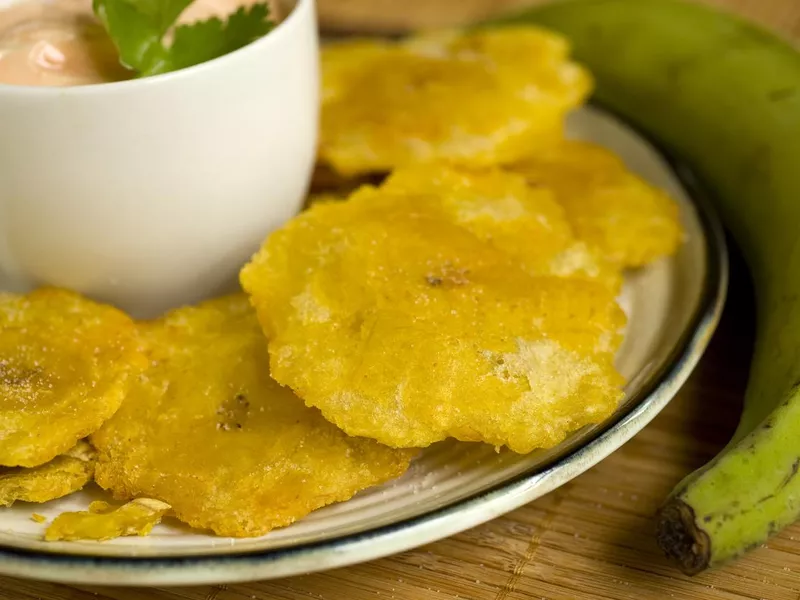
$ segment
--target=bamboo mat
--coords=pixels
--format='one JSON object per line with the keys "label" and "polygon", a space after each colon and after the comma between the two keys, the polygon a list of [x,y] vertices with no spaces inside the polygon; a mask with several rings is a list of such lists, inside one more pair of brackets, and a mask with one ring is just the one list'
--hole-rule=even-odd
{"label": "bamboo mat", "polygon": [[[628,444],[591,470],[542,499],[484,525],[442,541],[403,554],[354,567],[283,580],[249,584],[160,589],[108,588],[54,585],[0,577],[0,600],[389,600],[669,600],[800,600],[800,525],[790,528],[733,565],[691,578],[682,575],[663,558],[654,541],[652,516],[663,498],[684,475],[710,459],[726,442],[738,420],[752,338],[753,310],[749,285],[743,266],[736,260],[728,305],[719,330],[695,374],[668,408]],[[402,6],[408,15],[417,1],[429,5],[429,19],[436,16],[430,4],[449,4],[448,20],[456,19],[455,6],[485,13],[486,0],[319,0],[323,21],[328,18],[334,1],[352,11],[360,6],[359,29],[368,24],[364,5],[372,5],[374,29],[386,29],[392,15],[381,11],[389,5]],[[784,34],[800,36],[800,0],[714,0],[781,30]],[[506,6],[519,0],[495,0],[494,7]]]}

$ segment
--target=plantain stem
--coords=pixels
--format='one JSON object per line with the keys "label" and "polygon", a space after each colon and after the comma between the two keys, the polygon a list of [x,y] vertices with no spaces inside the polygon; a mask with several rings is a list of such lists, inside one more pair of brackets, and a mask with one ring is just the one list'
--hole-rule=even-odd
{"label": "plantain stem", "polygon": [[694,511],[690,505],[678,498],[672,498],[659,510],[657,529],[657,541],[659,546],[669,558],[675,560],[686,575],[693,575],[699,573],[709,566],[711,554],[711,541],[709,535],[697,524]]}

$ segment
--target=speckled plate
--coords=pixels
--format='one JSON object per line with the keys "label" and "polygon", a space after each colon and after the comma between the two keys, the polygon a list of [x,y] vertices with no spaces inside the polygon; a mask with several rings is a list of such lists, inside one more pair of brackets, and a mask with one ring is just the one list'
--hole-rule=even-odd
{"label": "speckled plate", "polygon": [[0,573],[54,581],[100,584],[139,585],[206,584],[282,577],[337,567],[381,557],[448,536],[487,521],[548,493],[600,461],[642,429],[673,397],[697,363],[715,327],[723,304],[727,279],[727,259],[720,225],[701,199],[689,173],[671,164],[634,132],[596,108],[584,108],[570,119],[571,136],[595,141],[618,152],[635,171],[679,200],[687,239],[677,256],[628,275],[621,303],[630,317],[625,342],[618,355],[618,367],[628,380],[626,400],[613,417],[596,426],[585,428],[552,450],[521,456],[485,445],[444,442],[426,449],[403,477],[387,485],[364,492],[350,501],[322,509],[301,521],[260,538],[241,539],[217,538],[174,525],[158,525],[149,537],[122,538],[108,542],[71,542],[45,543],[42,539],[43,526],[29,519],[34,510],[50,518],[65,510],[84,509],[90,501],[103,495],[97,487],[44,506],[19,504],[0,511]]}

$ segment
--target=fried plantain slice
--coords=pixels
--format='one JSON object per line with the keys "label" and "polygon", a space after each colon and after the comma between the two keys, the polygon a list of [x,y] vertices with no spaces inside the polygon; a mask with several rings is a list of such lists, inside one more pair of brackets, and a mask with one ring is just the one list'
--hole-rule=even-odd
{"label": "fried plantain slice", "polygon": [[269,340],[272,375],[350,435],[370,437],[393,447],[423,447],[448,437],[505,446],[521,453],[557,444],[571,431],[609,416],[620,400],[622,379],[613,366],[614,353],[620,342],[624,316],[608,287],[590,281],[555,277],[533,277],[524,272],[513,258],[445,217],[436,208],[436,198],[364,188],[345,202],[317,204],[271,235],[262,249],[241,272],[241,284],[251,296]]}
{"label": "fried plantain slice", "polygon": [[525,176],[530,184],[552,190],[563,207],[576,235],[598,251],[608,260],[623,267],[638,267],[675,252],[683,237],[677,204],[662,191],[652,186],[630,171],[619,157],[603,147],[584,141],[564,141],[547,149],[541,149],[510,168]]}
{"label": "fried plantain slice", "polygon": [[110,503],[105,501],[98,500],[90,503],[87,509],[89,513],[96,514],[101,514],[109,512],[114,510],[114,506]]}
{"label": "fried plantain slice", "polygon": [[342,195],[334,193],[311,193],[306,198],[304,209],[306,209],[314,204],[335,202],[339,202],[345,199],[347,195]]}
{"label": "fried plantain slice", "polygon": [[120,411],[91,437],[100,454],[95,480],[121,500],[144,495],[169,503],[180,521],[227,536],[256,536],[292,522],[325,505],[351,498],[356,492],[401,475],[408,466],[412,452],[394,450],[368,439],[348,437],[270,377],[266,340],[245,294],[240,294],[172,312],[160,320],[143,326],[143,333],[153,349],[151,366],[130,392]]}
{"label": "fried plantain slice", "polygon": [[321,99],[323,103],[335,100],[347,94],[349,90],[350,82],[359,76],[362,70],[372,62],[386,56],[390,56],[396,51],[396,46],[381,39],[352,37],[344,41],[331,41],[323,45],[320,55],[321,71]]}
{"label": "fried plantain slice", "polygon": [[45,531],[45,540],[50,541],[65,540],[69,541],[82,540],[90,540],[105,541],[124,536],[147,536],[169,510],[171,506],[158,500],[146,498],[137,498],[117,508],[102,502],[92,502],[88,511],[66,512],[57,516]]}
{"label": "fried plantain slice", "polygon": [[14,467],[10,468],[0,468],[0,506],[10,506],[16,501],[42,503],[65,496],[81,489],[92,480],[95,468],[96,454],[93,448],[86,442],[82,440],[73,448],[49,462],[33,468]]}
{"label": "fried plantain slice", "polygon": [[562,139],[565,113],[582,103],[591,91],[592,81],[587,71],[568,59],[569,47],[564,37],[531,26],[428,34],[402,42],[358,40],[331,44],[322,49],[323,95],[319,157],[346,178],[368,172],[383,172],[410,163],[439,161],[474,167],[490,166],[519,160],[534,148]]}
{"label": "fried plantain slice", "polygon": [[118,409],[130,383],[146,364],[135,325],[129,317],[112,307],[93,302],[76,293],[60,289],[42,288],[26,295],[0,294],[0,441],[0,465],[33,467],[47,462],[70,449],[81,439],[93,432]]}
{"label": "fried plantain slice", "polygon": [[619,290],[622,283],[622,273],[616,268],[575,238],[561,206],[550,189],[530,187],[523,176],[497,169],[488,169],[479,171],[436,165],[420,165],[394,170],[379,189],[394,193],[428,194],[437,199],[447,218],[466,228],[482,240],[513,256],[527,272],[533,275],[576,276],[604,282],[613,290]]}

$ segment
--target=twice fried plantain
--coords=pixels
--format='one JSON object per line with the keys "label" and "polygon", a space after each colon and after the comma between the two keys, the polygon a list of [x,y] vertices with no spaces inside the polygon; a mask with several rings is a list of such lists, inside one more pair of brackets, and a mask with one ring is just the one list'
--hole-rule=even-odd
{"label": "twice fried plantain", "polygon": [[65,453],[42,465],[31,468],[18,467],[0,468],[0,506],[10,506],[16,501],[42,503],[65,496],[81,489],[92,480],[95,468],[96,454],[93,448],[85,441],[79,441],[77,445]]}
{"label": "twice fried plantain", "polygon": [[364,188],[345,202],[317,204],[274,233],[240,275],[243,287],[251,296],[268,337],[272,375],[350,435],[370,437],[393,447],[423,447],[448,437],[508,447],[522,453],[559,443],[569,432],[607,417],[620,401],[622,379],[612,366],[625,318],[608,287],[587,280],[529,276],[512,257],[446,217],[433,197]]}
{"label": "twice fried plantain", "polygon": [[564,115],[587,97],[593,84],[587,70],[568,60],[569,44],[559,35],[532,27],[509,27],[500,29],[428,34],[402,42],[358,40],[331,44],[322,50],[323,98],[319,153],[321,161],[347,177],[367,172],[384,172],[409,163],[440,161],[475,167],[489,166],[518,160],[535,148],[562,139]]}
{"label": "twice fried plantain", "polygon": [[129,317],[114,308],[93,302],[76,293],[58,289],[43,288],[26,295],[0,294],[0,432],[0,465],[33,467],[47,462],[70,449],[81,439],[93,432],[118,409],[131,382],[146,364],[135,325]]}
{"label": "twice fried plantain", "polygon": [[145,495],[169,503],[178,519],[194,526],[228,536],[255,536],[288,524],[329,503],[346,500],[361,490],[393,478],[406,471],[412,452],[394,450],[368,439],[348,437],[270,377],[267,346],[255,313],[244,293],[172,312],[160,320],[141,326],[152,348],[152,365],[130,392],[120,411],[91,437],[100,454],[95,480],[121,500]]}
{"label": "twice fried plantain", "polygon": [[124,536],[147,536],[171,507],[162,501],[146,498],[138,498],[117,508],[102,502],[93,502],[88,511],[66,512],[57,516],[45,531],[45,540],[50,541],[65,540],[69,541],[80,540],[91,540],[104,541]]}
{"label": "twice fried plantain", "polygon": [[575,238],[561,206],[550,189],[530,187],[522,176],[497,169],[488,169],[479,171],[435,165],[421,165],[394,170],[379,189],[394,193],[426,194],[436,199],[447,218],[466,228],[481,239],[513,256],[529,274],[536,275],[575,276],[605,282],[613,291],[621,288],[622,276],[618,269]]}
{"label": "twice fried plantain", "polygon": [[662,191],[652,186],[630,171],[621,159],[610,151],[592,143],[580,141],[564,141],[550,148],[539,150],[510,168],[526,177],[530,184],[552,190],[563,207],[576,235],[601,253],[607,260],[624,267],[638,267],[675,252],[683,237],[677,204]]}

